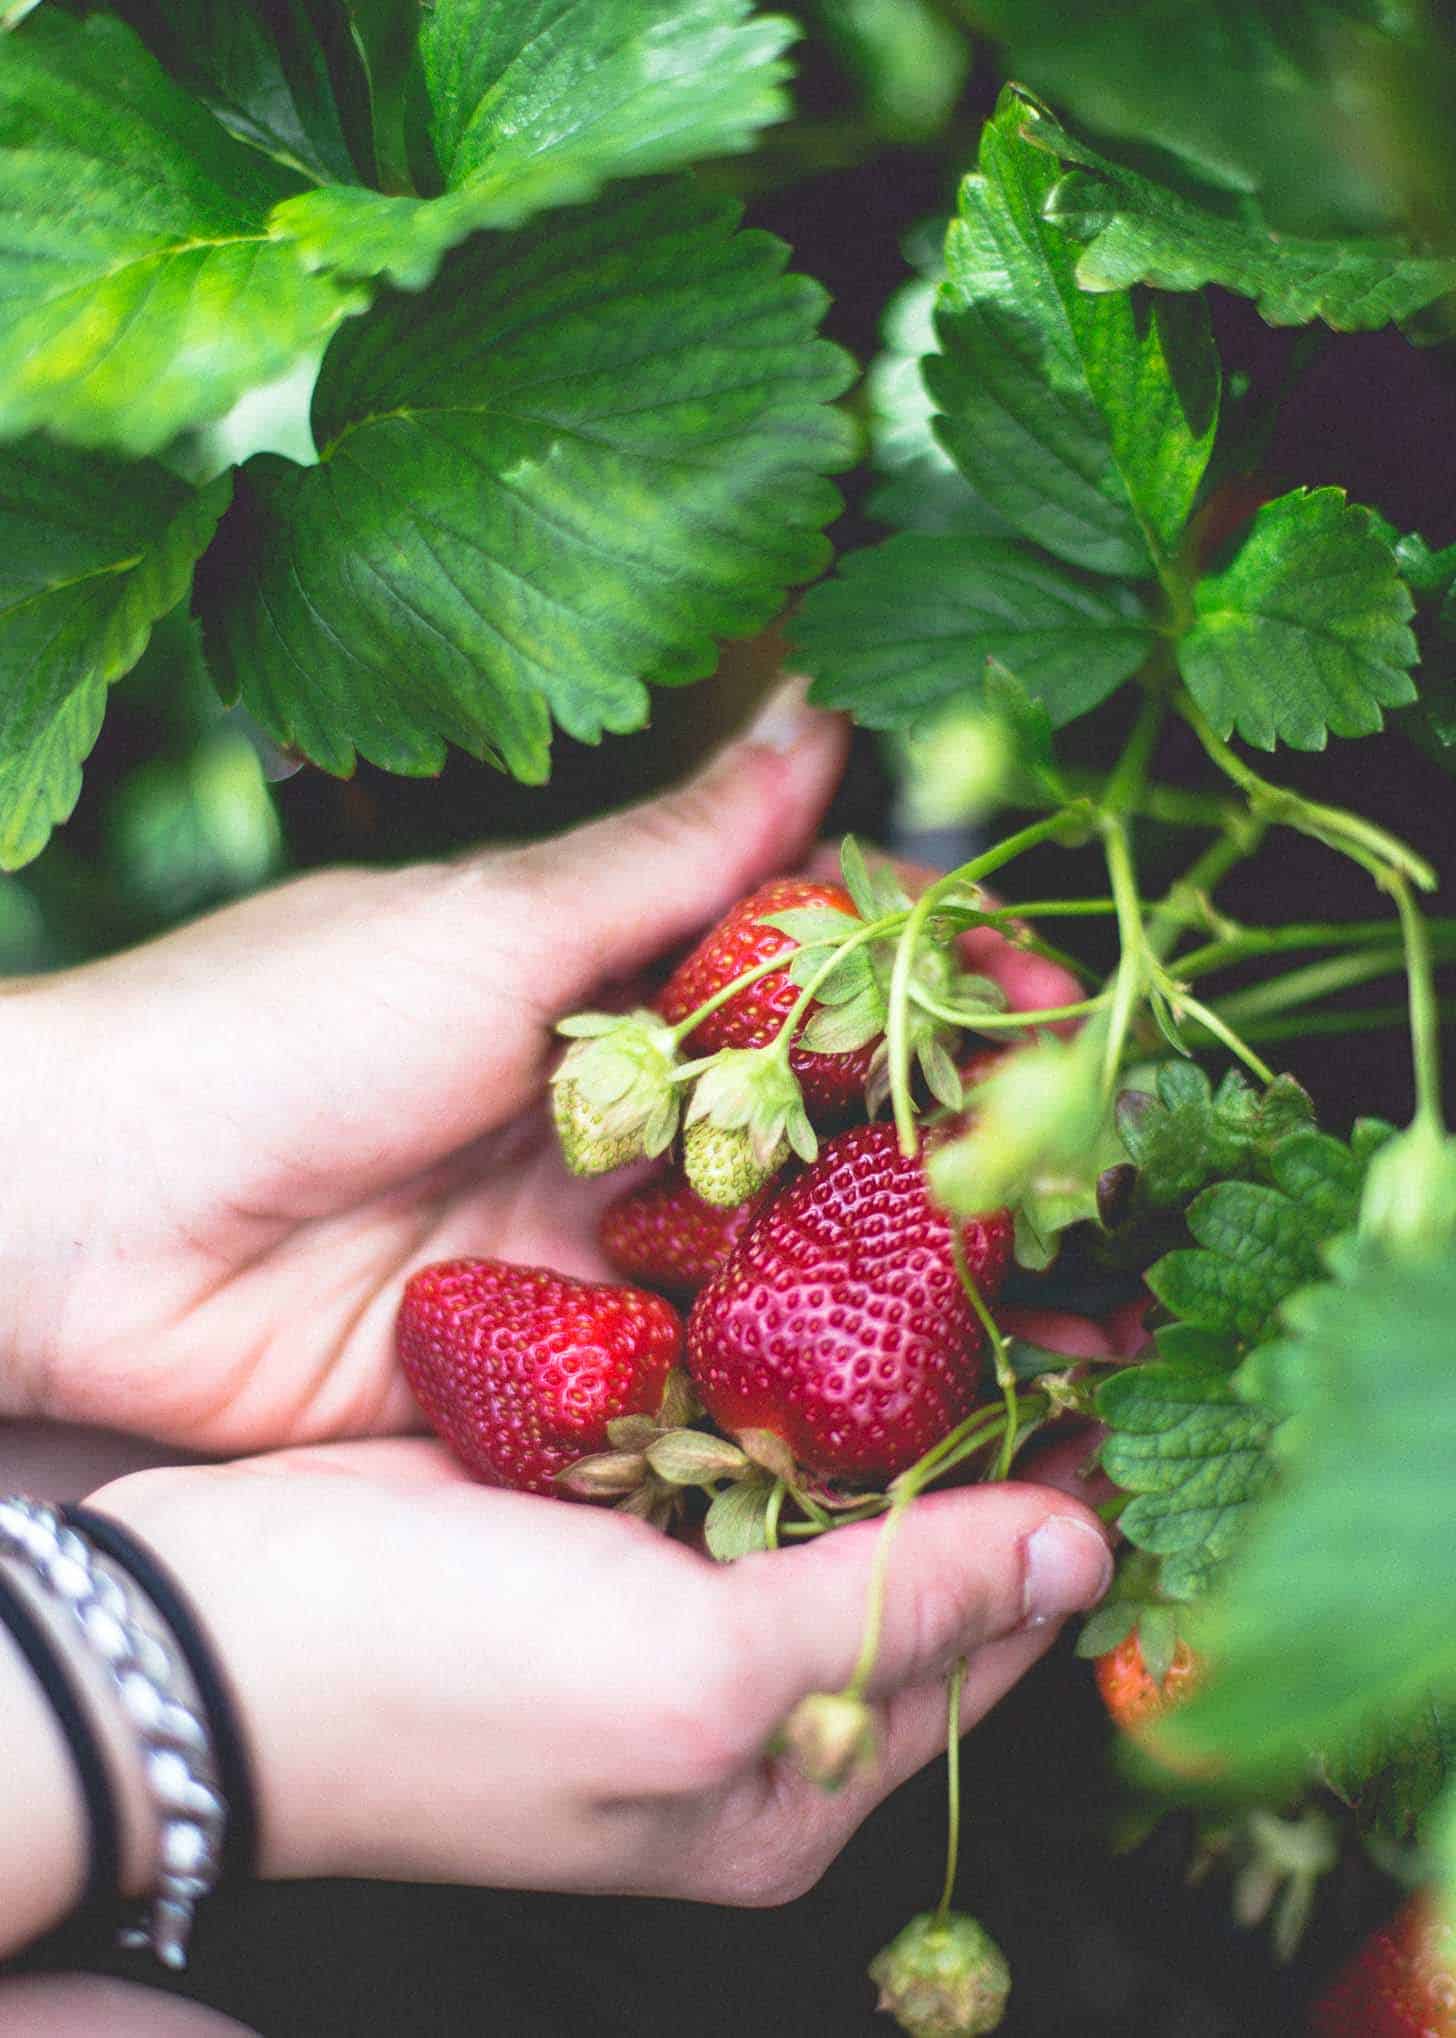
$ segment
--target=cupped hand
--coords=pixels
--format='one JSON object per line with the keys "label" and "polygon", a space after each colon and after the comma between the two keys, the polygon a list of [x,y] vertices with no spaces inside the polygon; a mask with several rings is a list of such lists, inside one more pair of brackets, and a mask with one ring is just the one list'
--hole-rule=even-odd
{"label": "cupped hand", "polygon": [[[404,1281],[416,1265],[468,1251],[594,1276],[606,1273],[595,1242],[596,1216],[621,1180],[572,1181],[557,1158],[542,1104],[555,1020],[692,936],[763,876],[793,867],[806,848],[843,762],[844,728],[788,695],[695,780],[669,795],[547,843],[390,872],[338,870],[292,882],[113,960],[14,987],[0,1002],[8,1206],[0,1240],[0,1413],[95,1423],[218,1454],[416,1428],[419,1420],[392,1357],[392,1322]],[[1023,1008],[1067,998],[1066,980],[982,930],[967,945]]]}
{"label": "cupped hand", "polygon": [[880,1718],[881,1759],[875,1771],[827,1797],[767,1750],[777,1727],[803,1695],[844,1685],[858,1654],[878,1523],[842,1528],[811,1544],[718,1565],[625,1515],[472,1485],[434,1442],[402,1438],[294,1450],[237,1464],[141,1472],[102,1489],[89,1504],[125,1521],[158,1551],[200,1609],[235,1685],[259,1770],[264,1873],[274,1876],[350,1875],[678,1896],[739,1905],[783,1902],[811,1885],[873,1805],[945,1745],[944,1676],[958,1656],[969,1656],[962,1722],[975,1723],[1044,1652],[1066,1613],[1092,1604],[1108,1583],[1108,1542],[1090,1513],[1060,1493],[1017,1483],[928,1496],[908,1512],[890,1553],[886,1612],[870,1694]]}
{"label": "cupped hand", "polygon": [[808,713],[791,692],[697,778],[673,793],[550,842],[391,871],[337,870],[291,882],[113,960],[14,987],[0,1001],[0,1091],[7,1155],[4,1225],[0,1225],[0,1413],[96,1423],[203,1451],[227,1453],[415,1427],[418,1419],[392,1356],[392,1321],[407,1272],[431,1259],[478,1251],[591,1277],[605,1272],[594,1242],[596,1213],[621,1181],[573,1182],[557,1159],[543,1104],[554,1021],[696,933],[746,889],[804,854],[842,765],[845,736],[838,719]]}

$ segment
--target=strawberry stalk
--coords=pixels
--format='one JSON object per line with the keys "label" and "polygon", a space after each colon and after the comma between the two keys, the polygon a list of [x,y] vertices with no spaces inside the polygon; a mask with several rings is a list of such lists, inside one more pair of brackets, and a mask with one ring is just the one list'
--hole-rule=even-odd
{"label": "strawberry stalk", "polygon": [[939,902],[954,889],[973,884],[1039,843],[1063,834],[1085,805],[1079,801],[1015,833],[924,889],[905,917],[892,970],[888,995],[886,1033],[892,1105],[902,1153],[909,1157],[917,1151],[916,1113],[910,1086],[911,1041],[909,1011],[914,960],[927,921]]}
{"label": "strawberry stalk", "polygon": [[934,1924],[943,1927],[950,1913],[958,1867],[961,1805],[960,1784],[960,1719],[961,1701],[967,1669],[967,1659],[963,1656],[957,1659],[947,1679],[947,1851],[945,1871],[940,1898],[934,1914]]}
{"label": "strawberry stalk", "polygon": [[1007,1342],[992,1316],[971,1271],[962,1233],[958,1224],[951,1227],[952,1254],[962,1287],[985,1332],[991,1352],[996,1379],[1001,1389],[1006,1411],[1006,1424],[994,1479],[1004,1480],[1009,1473],[1011,1458],[1016,1446],[1017,1416],[1016,1379],[1009,1362]]}

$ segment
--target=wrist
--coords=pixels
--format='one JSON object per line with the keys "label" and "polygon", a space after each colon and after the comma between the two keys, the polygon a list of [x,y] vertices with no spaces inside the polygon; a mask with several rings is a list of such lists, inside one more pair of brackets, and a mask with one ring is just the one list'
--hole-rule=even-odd
{"label": "wrist", "polygon": [[61,1922],[79,1901],[85,1879],[87,1846],[84,1809],[67,1745],[57,1716],[9,1633],[0,1623],[0,1717],[4,1722],[5,1759],[0,1837],[0,1957],[15,1951]]}
{"label": "wrist", "polygon": [[[298,1581],[312,1576],[306,1558],[292,1550],[286,1568],[256,1526],[266,1506],[245,1514],[211,1505],[217,1481],[253,1475],[251,1468],[210,1467],[137,1474],[102,1488],[85,1503],[142,1539],[180,1586],[230,1688],[249,1759],[258,1820],[257,1873],[268,1879],[310,1878],[349,1873],[342,1812],[358,1789],[358,1779],[341,1764],[340,1746],[359,1694],[353,1687],[333,1684],[319,1662],[319,1646]],[[321,1726],[337,1730],[337,1738],[322,1746]]]}

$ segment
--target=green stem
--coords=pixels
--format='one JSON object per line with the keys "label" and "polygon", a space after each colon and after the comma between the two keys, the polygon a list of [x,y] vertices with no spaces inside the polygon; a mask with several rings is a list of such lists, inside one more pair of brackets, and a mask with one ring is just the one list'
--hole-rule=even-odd
{"label": "green stem", "polygon": [[765,1545],[768,1550],[776,1550],[779,1546],[779,1526],[787,1490],[786,1482],[782,1479],[776,1479],[765,1507],[764,1520]]}
{"label": "green stem", "polygon": [[1253,853],[1265,834],[1265,823],[1241,813],[1226,824],[1224,832],[1201,855],[1153,911],[1145,933],[1150,954],[1160,959],[1165,959],[1185,927],[1200,916],[1210,916],[1212,893],[1230,870]]}
{"label": "green stem", "polygon": [[1125,820],[1118,812],[1103,815],[1101,829],[1112,892],[1118,908],[1120,956],[1112,987],[1111,1009],[1103,1060],[1102,1084],[1105,1103],[1112,1096],[1132,1020],[1146,982],[1148,962],[1138,889]]}
{"label": "green stem", "polygon": [[674,1043],[679,1044],[710,1016],[742,991],[766,975],[789,964],[801,950],[798,946],[790,945],[773,956],[764,959],[721,988],[685,1017],[669,1029]]}
{"label": "green stem", "polygon": [[[1256,1021],[1241,1028],[1245,1041],[1267,1043],[1339,1036],[1409,1026],[1410,1012],[1408,1004],[1402,1003],[1337,1012],[1305,1012]],[[1437,1000],[1436,1017],[1442,1024],[1456,1024],[1456,999]],[[1145,1045],[1150,1058],[1160,1058],[1173,1051],[1159,1036]]]}
{"label": "green stem", "polygon": [[[1390,943],[1401,933],[1399,922],[1385,917],[1358,921],[1291,923],[1278,927],[1240,927],[1225,937],[1179,956],[1176,973],[1185,980],[1262,956],[1319,947],[1351,947]],[[1433,947],[1456,949],[1456,918],[1425,919],[1426,933]]]}
{"label": "green stem", "polygon": [[1066,809],[1018,831],[928,886],[909,910],[897,945],[887,1000],[886,1038],[892,1103],[901,1151],[909,1158],[919,1149],[914,1106],[910,1085],[910,1050],[909,1003],[916,949],[925,924],[941,899],[958,887],[976,884],[985,876],[1041,842],[1064,832],[1073,809]]}
{"label": "green stem", "polygon": [[1075,917],[1110,916],[1116,912],[1116,901],[1109,897],[1027,902],[992,910],[981,916],[982,924],[997,926],[1023,919],[1050,917]]}
{"label": "green stem", "polygon": [[1144,789],[1148,769],[1161,727],[1166,707],[1165,699],[1161,691],[1149,691],[1144,695],[1135,724],[1125,747],[1105,785],[1097,804],[1102,815],[1125,815],[1134,811]]}
{"label": "green stem", "polygon": [[1254,1073],[1261,1082],[1267,1084],[1275,1080],[1274,1072],[1235,1030],[1215,1011],[1185,992],[1178,991],[1176,995],[1181,1012],[1185,1013],[1221,1042]]}
{"label": "green stem", "polygon": [[931,994],[915,986],[912,990],[913,1001],[934,1016],[973,1032],[989,1032],[1033,1028],[1042,1025],[1085,1016],[1100,1009],[1107,1003],[1110,994],[1106,992],[1072,1004],[1026,1011],[971,1013],[957,1010],[945,1005]]}
{"label": "green stem", "polygon": [[1014,1447],[1018,1415],[1015,1374],[1009,1362],[1006,1340],[994,1320],[971,1270],[962,1231],[958,1223],[951,1225],[952,1256],[962,1288],[985,1333],[992,1356],[996,1380],[1001,1390],[1006,1411],[1006,1426],[993,1479],[1003,1481],[1007,1476]]}
{"label": "green stem", "polygon": [[948,1827],[946,1868],[940,1899],[934,1915],[934,1925],[943,1927],[950,1912],[958,1866],[961,1803],[960,1788],[960,1711],[968,1660],[963,1655],[954,1664],[947,1681],[947,1793]]}
{"label": "green stem", "polygon": [[904,1514],[914,1496],[913,1489],[893,1492],[875,1549],[867,1591],[866,1620],[859,1653],[846,1688],[847,1695],[862,1699],[876,1662],[882,1625],[889,1554]]}
{"label": "green stem", "polygon": [[896,913],[867,924],[835,946],[834,950],[801,991],[769,1049],[786,1062],[799,1025],[821,986],[848,955],[873,940],[884,938],[908,923],[909,915]]}
{"label": "green stem", "polygon": [[1213,730],[1191,696],[1180,695],[1177,702],[1180,713],[1197,735],[1211,761],[1246,794],[1256,815],[1272,823],[1288,826],[1353,859],[1378,880],[1386,870],[1397,872],[1423,890],[1435,890],[1438,878],[1427,862],[1396,836],[1351,812],[1308,800],[1290,790],[1275,785],[1252,770]]}
{"label": "green stem", "polygon": [[1231,1020],[1264,1016],[1324,997],[1400,970],[1405,962],[1405,950],[1396,948],[1362,950],[1325,959],[1264,982],[1229,994],[1220,1001],[1220,1009]]}
{"label": "green stem", "polygon": [[1384,878],[1385,887],[1395,899],[1404,934],[1416,1100],[1416,1122],[1423,1121],[1444,1132],[1437,1002],[1428,929],[1413,900],[1408,883],[1393,871]]}

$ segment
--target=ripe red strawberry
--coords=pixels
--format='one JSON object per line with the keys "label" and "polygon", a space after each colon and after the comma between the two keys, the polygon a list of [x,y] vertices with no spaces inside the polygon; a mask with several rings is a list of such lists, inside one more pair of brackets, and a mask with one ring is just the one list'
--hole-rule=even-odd
{"label": "ripe red strawberry", "polygon": [[[763,915],[808,908],[829,908],[857,918],[851,894],[839,883],[783,877],[764,884],[741,900],[682,962],[659,994],[657,1008],[670,1023],[680,1022],[707,999],[755,965],[795,945],[785,933],[761,923]],[[752,1049],[763,1047],[776,1037],[799,995],[786,969],[769,972],[711,1014],[685,1038],[684,1052],[698,1058],[729,1047]],[[821,1119],[836,1116],[861,1100],[878,1037],[846,1053],[816,1053],[793,1047],[789,1065],[801,1084],[806,1108]],[[819,1009],[816,1001],[805,1014],[805,1024]]]}
{"label": "ripe red strawberry", "polygon": [[1160,1684],[1146,1668],[1138,1632],[1134,1630],[1112,1649],[1096,1659],[1094,1673],[1101,1698],[1112,1720],[1122,1730],[1135,1735],[1143,1726],[1189,1696],[1202,1675],[1202,1662],[1182,1640],[1176,1644],[1168,1672]]}
{"label": "ripe red strawberry", "polygon": [[683,1344],[682,1321],[668,1302],[639,1288],[586,1283],[556,1272],[482,1257],[433,1263],[417,1272],[406,1286],[397,1324],[397,1350],[422,1412],[467,1468],[486,1483],[549,1495],[556,1475],[584,1455],[608,1448],[607,1423],[622,1415],[656,1415]]}
{"label": "ripe red strawberry", "polygon": [[1446,1923],[1430,1899],[1418,1897],[1408,1902],[1392,1920],[1369,1936],[1310,2015],[1309,2038],[1452,2038],[1456,2031],[1456,1930]]}
{"label": "ripe red strawberry", "polygon": [[[727,1431],[768,1430],[782,1437],[804,1469],[826,1480],[878,1486],[906,1468],[972,1410],[978,1394],[984,1333],[956,1273],[949,1220],[930,1200],[920,1159],[900,1155],[894,1126],[876,1122],[851,1128],[825,1144],[815,1162],[782,1191],[740,1239],[727,1264],[701,1292],[689,1322],[689,1365],[710,1415]],[[969,1268],[984,1297],[995,1297],[1010,1258],[1014,1228],[1004,1210],[962,1227]]]}
{"label": "ripe red strawberry", "polygon": [[737,1239],[772,1198],[772,1187],[734,1208],[715,1208],[697,1196],[679,1172],[618,1195],[602,1215],[597,1236],[611,1264],[630,1279],[677,1292],[695,1292],[725,1263]]}

